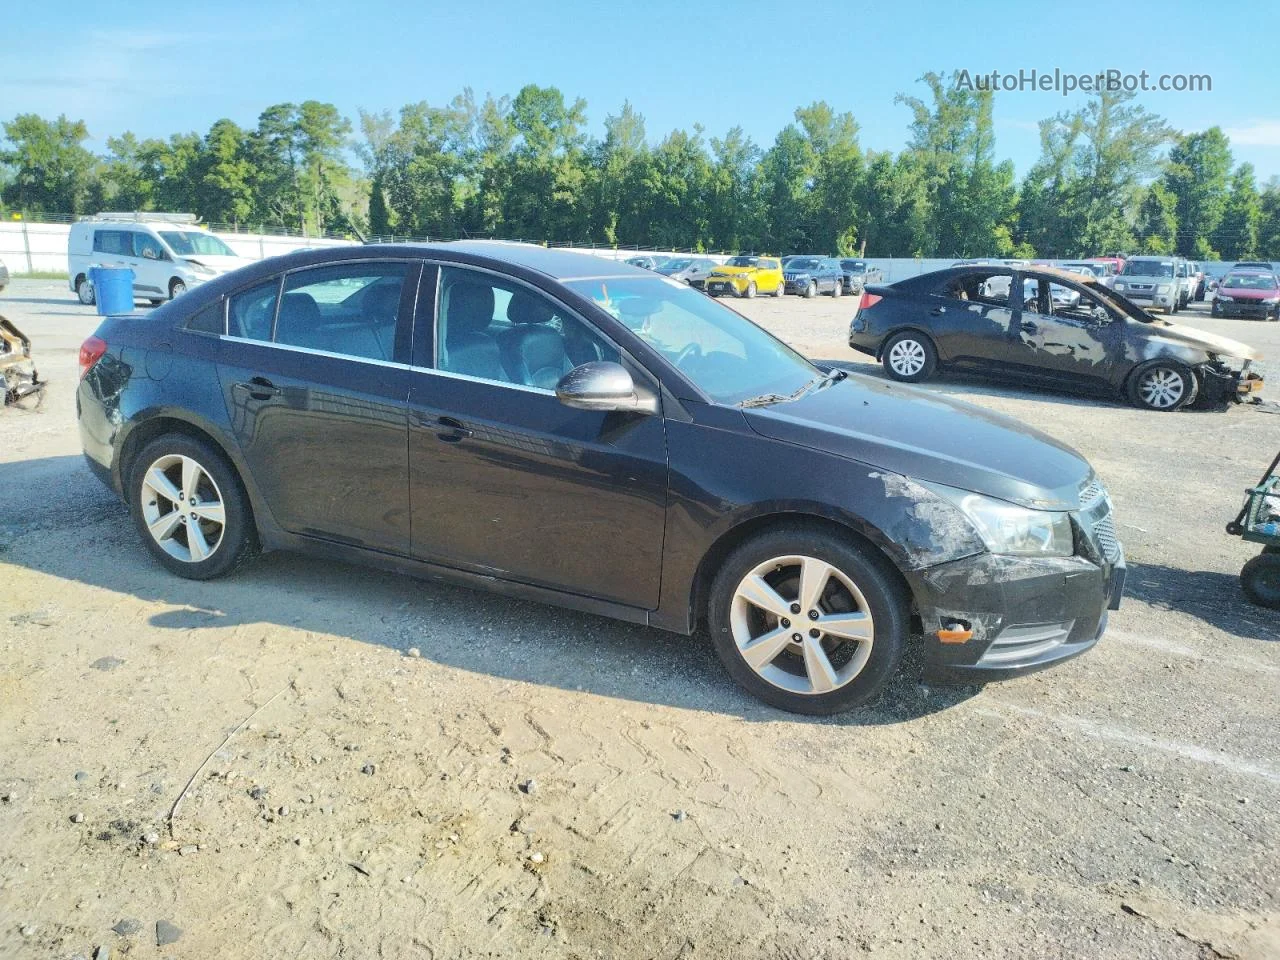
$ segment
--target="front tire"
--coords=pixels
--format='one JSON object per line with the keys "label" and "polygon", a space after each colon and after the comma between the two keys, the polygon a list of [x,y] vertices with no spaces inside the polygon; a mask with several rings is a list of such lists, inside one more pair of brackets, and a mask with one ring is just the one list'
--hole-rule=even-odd
{"label": "front tire", "polygon": [[837,282],[833,287],[831,294],[833,299],[840,298],[843,293],[843,282]]}
{"label": "front tire", "polygon": [[811,299],[816,297],[818,291],[816,282],[811,281],[805,289],[804,297],[807,299]]}
{"label": "front tire", "polygon": [[750,281],[744,294],[745,298],[750,299],[755,299],[757,292],[757,287],[755,281]]}
{"label": "front tire", "polygon": [[1248,561],[1243,568],[1240,575],[1242,588],[1246,596],[1252,603],[1274,609],[1280,609],[1280,554],[1268,551]]}
{"label": "front tire", "polygon": [[1128,382],[1128,397],[1135,406],[1160,412],[1171,412],[1192,403],[1198,394],[1199,385],[1194,373],[1185,365],[1173,360],[1156,360],[1139,367],[1131,375]]}
{"label": "front tire", "polygon": [[937,350],[927,336],[910,331],[905,331],[891,337],[882,349],[882,364],[888,376],[898,381],[914,383],[921,382],[932,376],[937,366]]}
{"label": "front tire", "polygon": [[150,553],[170,572],[187,579],[204,580],[226,575],[257,552],[257,539],[248,499],[235,472],[219,451],[204,442],[181,434],[168,434],[148,443],[134,459],[128,482],[129,507],[136,527]]}
{"label": "front tire", "polygon": [[94,305],[96,301],[96,297],[92,283],[85,277],[81,277],[77,280],[76,287],[76,293],[80,303],[90,306]]}
{"label": "front tire", "polygon": [[848,536],[800,525],[785,526],[747,541],[725,560],[711,587],[707,619],[716,651],[731,676],[752,695],[782,710],[811,715],[830,715],[860,706],[879,694],[900,663],[908,635],[909,618],[900,589],[880,562]]}

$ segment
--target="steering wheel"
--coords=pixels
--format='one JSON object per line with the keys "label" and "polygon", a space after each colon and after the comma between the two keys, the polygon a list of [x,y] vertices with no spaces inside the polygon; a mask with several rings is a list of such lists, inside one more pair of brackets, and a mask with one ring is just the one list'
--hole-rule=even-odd
{"label": "steering wheel", "polygon": [[695,342],[691,342],[684,347],[675,358],[674,365],[678,368],[682,368],[685,362],[692,358],[702,358],[702,351],[700,345]]}

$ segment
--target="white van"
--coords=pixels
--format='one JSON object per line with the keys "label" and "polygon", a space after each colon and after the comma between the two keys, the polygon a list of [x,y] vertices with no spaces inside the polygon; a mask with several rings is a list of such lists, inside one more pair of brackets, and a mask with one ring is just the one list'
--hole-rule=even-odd
{"label": "white van", "polygon": [[126,266],[134,270],[134,296],[157,304],[180,295],[191,287],[243,265],[246,261],[238,256],[220,239],[196,224],[196,216],[189,214],[101,213],[72,224],[69,237],[68,256],[69,286],[84,304],[94,304],[94,292],[88,276],[90,266]]}

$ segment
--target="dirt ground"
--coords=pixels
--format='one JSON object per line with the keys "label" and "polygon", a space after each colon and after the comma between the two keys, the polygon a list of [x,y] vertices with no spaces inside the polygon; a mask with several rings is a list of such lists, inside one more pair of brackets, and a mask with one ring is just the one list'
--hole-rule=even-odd
{"label": "dirt ground", "polygon": [[[193,958],[537,956],[595,958],[1027,957],[1274,958],[1280,955],[1280,617],[1243,601],[1236,574],[1255,551],[1222,531],[1280,443],[1280,406],[1160,415],[1113,403],[948,378],[928,389],[1012,414],[1082,449],[1111,488],[1130,565],[1128,596],[1097,649],[1052,671],[985,687],[925,687],[908,671],[872,709],[826,721],[789,716],[758,704],[731,685],[705,643],[608,620],[326,562],[273,553],[224,581],[197,584],[166,575],[143,551],[120,503],[82,466],[74,420],[77,346],[97,322],[59,282],[17,281],[0,298],[0,309],[31,336],[51,386],[41,409],[0,412],[0,957],[112,956]],[[852,301],[786,299],[735,304],[815,358],[864,363],[842,344]],[[1186,318],[1280,355],[1280,325],[1209,319]]]}

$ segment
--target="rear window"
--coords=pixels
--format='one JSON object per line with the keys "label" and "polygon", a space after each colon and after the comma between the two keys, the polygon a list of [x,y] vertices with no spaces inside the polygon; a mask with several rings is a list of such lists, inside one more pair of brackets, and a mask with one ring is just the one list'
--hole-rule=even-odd
{"label": "rear window", "polygon": [[96,252],[120,256],[134,256],[131,231],[98,229],[94,232],[93,249]]}
{"label": "rear window", "polygon": [[272,340],[272,327],[275,316],[279,285],[278,277],[248,289],[229,298],[227,328],[229,335],[253,340],[268,341]]}
{"label": "rear window", "polygon": [[189,331],[221,335],[225,332],[225,311],[224,304],[221,300],[216,303],[198,312],[187,321],[185,329]]}

